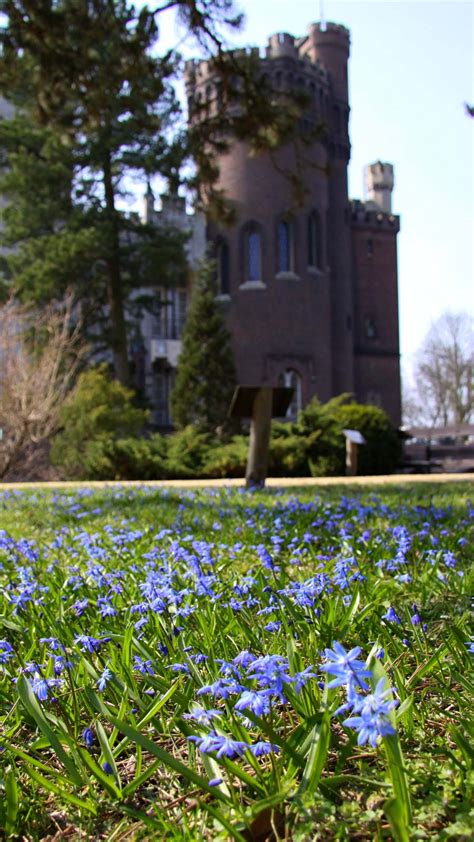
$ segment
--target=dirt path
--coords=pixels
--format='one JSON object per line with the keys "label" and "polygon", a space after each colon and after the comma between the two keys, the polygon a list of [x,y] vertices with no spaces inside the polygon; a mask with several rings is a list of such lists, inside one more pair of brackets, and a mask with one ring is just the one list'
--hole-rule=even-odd
{"label": "dirt path", "polygon": [[[450,482],[466,482],[474,483],[474,474],[416,474],[406,475],[399,474],[383,476],[339,477],[323,478],[300,477],[284,478],[267,478],[267,487],[335,486],[333,485],[358,486],[399,485],[403,484],[420,483],[440,484]],[[0,484],[0,490],[55,488],[62,489],[88,487],[100,488],[118,486],[142,486],[162,488],[168,487],[183,488],[244,487],[244,479],[215,479],[201,480],[165,480],[143,481],[124,481],[38,482],[29,482],[6,483]]]}

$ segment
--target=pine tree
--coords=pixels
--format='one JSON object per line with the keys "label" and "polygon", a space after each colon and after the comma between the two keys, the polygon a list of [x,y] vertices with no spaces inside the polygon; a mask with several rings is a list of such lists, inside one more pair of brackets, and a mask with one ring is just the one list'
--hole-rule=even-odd
{"label": "pine tree", "polygon": [[0,123],[0,145],[6,153],[6,173],[1,187],[10,204],[4,215],[3,245],[15,247],[6,254],[7,277],[13,278],[16,293],[35,302],[62,295],[64,285],[73,286],[86,312],[99,317],[107,312],[107,323],[100,333],[113,350],[116,377],[125,384],[129,378],[126,315],[126,305],[131,290],[158,280],[160,285],[181,280],[185,271],[183,237],[174,232],[152,229],[119,209],[131,177],[148,178],[156,174],[172,178],[182,162],[181,145],[169,141],[181,116],[173,85],[179,61],[178,55],[155,58],[152,52],[159,34],[154,15],[146,6],[138,12],[128,0],[97,0],[93,4],[77,0],[5,0],[1,8],[7,22],[1,34],[0,89],[17,108],[20,116]]}
{"label": "pine tree", "polygon": [[[236,139],[247,139],[256,152],[269,151],[297,136],[293,132],[307,96],[296,92],[289,98],[271,91],[260,72],[258,61],[223,50],[223,31],[241,26],[241,17],[234,12],[233,0],[170,0],[151,8],[143,4],[138,10],[130,0],[1,0],[2,24],[0,31],[0,93],[20,110],[14,121],[0,120],[0,150],[6,153],[6,169],[0,188],[10,202],[3,216],[4,229],[0,244],[10,249],[2,257],[4,283],[25,301],[42,302],[61,297],[71,286],[81,304],[83,321],[94,325],[93,335],[112,349],[117,379],[128,382],[127,308],[132,290],[149,285],[176,285],[184,280],[186,269],[182,234],[141,224],[137,218],[120,210],[132,180],[162,176],[172,193],[178,190],[190,159],[195,162],[196,179],[188,179],[205,207],[223,220],[230,210],[218,188],[216,157]],[[219,106],[211,116],[202,111],[186,133],[173,85],[180,68],[180,58],[175,50],[157,55],[159,15],[174,7],[184,27],[199,43],[199,50],[214,62],[219,82]]]}
{"label": "pine tree", "polygon": [[179,358],[175,385],[171,398],[172,415],[174,426],[181,428],[191,424],[201,431],[213,433],[218,428],[228,425],[227,415],[236,382],[236,371],[228,332],[218,302],[215,296],[213,263],[203,262],[198,271],[192,294],[191,302],[182,338],[182,350]]}

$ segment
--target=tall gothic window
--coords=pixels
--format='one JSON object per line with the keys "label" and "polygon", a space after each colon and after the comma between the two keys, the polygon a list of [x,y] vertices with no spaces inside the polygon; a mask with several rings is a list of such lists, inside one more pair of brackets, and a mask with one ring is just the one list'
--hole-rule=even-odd
{"label": "tall gothic window", "polygon": [[244,230],[244,237],[243,241],[244,249],[244,281],[262,281],[262,240],[261,231],[255,223],[249,223]]}
{"label": "tall gothic window", "polygon": [[223,240],[218,242],[216,252],[217,291],[220,295],[230,295],[230,272],[229,249],[228,243]]}
{"label": "tall gothic window", "polygon": [[291,231],[290,222],[282,220],[278,223],[277,232],[277,272],[288,272],[292,270],[292,252]]}
{"label": "tall gothic window", "polygon": [[300,374],[294,369],[289,368],[280,374],[278,381],[280,386],[290,387],[294,389],[292,400],[286,414],[286,418],[291,419],[295,419],[302,406],[302,380]]}
{"label": "tall gothic window", "polygon": [[307,225],[307,235],[308,257],[308,266],[316,268],[321,268],[322,263],[321,258],[321,234],[319,217],[318,212],[314,211],[308,216]]}

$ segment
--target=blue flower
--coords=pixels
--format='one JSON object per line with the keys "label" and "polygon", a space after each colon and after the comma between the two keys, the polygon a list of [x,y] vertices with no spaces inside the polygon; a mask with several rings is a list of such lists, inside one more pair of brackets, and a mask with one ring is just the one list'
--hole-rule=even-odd
{"label": "blue flower", "polygon": [[3,639],[4,640],[0,640],[0,664],[5,664],[8,660],[12,658],[14,654],[13,649],[11,645],[8,641]]}
{"label": "blue flower", "polygon": [[396,623],[396,624],[400,625],[401,621],[398,615],[393,607],[390,607],[384,615],[382,615],[384,619],[386,619],[390,622]]}
{"label": "blue flower", "polygon": [[264,629],[269,632],[277,632],[281,627],[281,621],[277,620],[278,621],[273,621],[264,626]]}
{"label": "blue flower", "polygon": [[222,716],[222,712],[218,710],[214,709],[205,710],[205,709],[199,707],[195,707],[188,713],[183,715],[183,719],[189,719],[198,722],[199,724],[210,725],[216,717]]}
{"label": "blue flower", "polygon": [[134,670],[139,672],[143,674],[155,675],[151,660],[143,660],[140,656],[136,655],[134,657]]}
{"label": "blue flower", "polygon": [[86,651],[92,654],[99,651],[103,643],[109,642],[111,638],[105,638],[99,639],[83,634],[75,637],[73,642],[81,647],[81,651]]}
{"label": "blue flower", "polygon": [[64,670],[72,668],[74,664],[63,655],[59,655],[54,658],[54,662],[53,667],[55,675],[60,675]]}
{"label": "blue flower", "polygon": [[57,638],[53,637],[47,638],[40,638],[39,641],[41,643],[48,644],[50,651],[57,651],[65,647],[59,642]]}
{"label": "blue flower", "polygon": [[224,756],[230,759],[234,758],[236,756],[242,756],[245,751],[249,749],[249,745],[245,742],[236,740],[230,737],[219,736],[220,744],[217,750],[217,757],[221,758]]}
{"label": "blue flower", "polygon": [[396,734],[388,715],[391,710],[399,703],[395,700],[386,700],[391,693],[391,689],[384,690],[384,677],[378,683],[373,693],[366,696],[358,696],[354,703],[354,712],[360,715],[348,717],[343,723],[346,727],[353,728],[358,731],[358,745],[369,743],[372,747],[376,747],[378,738]]}
{"label": "blue flower", "polygon": [[30,683],[32,690],[40,701],[46,701],[48,697],[49,688],[61,686],[61,679],[45,679],[40,673],[36,672],[33,677],[33,679]]}
{"label": "blue flower", "polygon": [[82,733],[83,741],[88,748],[94,747],[95,742],[95,734],[91,728],[85,728]]}
{"label": "blue flower", "polygon": [[112,673],[110,669],[105,667],[97,682],[97,686],[100,692],[102,693],[112,676]]}
{"label": "blue flower", "polygon": [[188,740],[194,743],[199,749],[203,753],[210,753],[216,750],[220,745],[220,743],[215,732],[211,732],[203,737],[198,735],[189,736]]}
{"label": "blue flower", "polygon": [[329,683],[327,687],[332,688],[345,685],[352,685],[356,684],[366,690],[368,686],[364,680],[367,677],[371,677],[372,673],[366,667],[364,662],[357,659],[361,652],[361,647],[356,647],[347,652],[340,643],[333,641],[333,649],[325,649],[325,653],[328,663],[322,665],[321,670],[335,676]]}
{"label": "blue flower", "polygon": [[269,691],[265,690],[254,691],[250,690],[245,690],[235,704],[234,709],[238,711],[250,710],[257,716],[261,716],[270,712]]}
{"label": "blue flower", "polygon": [[262,564],[265,568],[272,571],[276,569],[275,565],[272,558],[270,554],[263,544],[257,547],[257,553]]}
{"label": "blue flower", "polygon": [[222,678],[224,679],[217,679],[214,683],[204,686],[197,691],[197,695],[211,695],[217,698],[227,699],[231,695],[239,692],[244,689],[240,684],[231,679]]}
{"label": "blue flower", "polygon": [[312,671],[312,667],[307,667],[306,669],[300,672],[295,673],[293,677],[295,682],[294,686],[296,694],[297,692],[298,694],[311,678],[315,678],[316,674]]}
{"label": "blue flower", "polygon": [[184,663],[175,663],[170,665],[169,664],[166,668],[171,670],[174,672],[184,673],[188,675],[190,675],[190,670],[188,665]]}
{"label": "blue flower", "polygon": [[242,741],[235,740],[230,737],[211,733],[203,737],[189,737],[190,740],[194,742],[202,753],[207,753],[216,752],[218,758],[227,757],[231,759],[237,756],[242,756],[244,752],[250,748],[249,744]]}
{"label": "blue flower", "polygon": [[257,743],[250,745],[250,752],[256,757],[260,756],[264,756],[273,753],[279,753],[281,748],[277,745],[269,742],[263,741],[258,741]]}

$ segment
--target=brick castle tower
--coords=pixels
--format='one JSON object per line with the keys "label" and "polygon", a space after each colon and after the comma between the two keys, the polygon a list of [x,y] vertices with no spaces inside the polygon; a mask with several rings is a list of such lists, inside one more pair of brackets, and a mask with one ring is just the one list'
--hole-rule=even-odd
{"label": "brick castle tower", "polygon": [[[236,211],[236,224],[229,228],[209,224],[208,233],[217,260],[219,293],[232,336],[239,380],[250,385],[284,383],[296,387],[293,411],[316,395],[323,401],[342,392],[352,392],[359,401],[381,404],[396,424],[400,423],[400,394],[396,238],[400,220],[391,213],[392,166],[378,162],[367,168],[367,202],[348,200],[347,169],[350,156],[348,76],[349,31],[339,24],[310,24],[307,36],[296,38],[286,32],[270,36],[264,57],[251,50],[259,59],[261,72],[275,91],[305,90],[311,99],[302,121],[303,129],[325,123],[326,133],[306,150],[305,186],[308,191],[302,205],[296,207],[289,182],[281,172],[296,167],[294,145],[280,148],[274,156],[277,166],[265,154],[250,156],[248,144],[237,140],[219,160],[220,184]],[[193,113],[194,102],[212,109],[216,91],[212,62],[191,61],[186,64],[186,83],[191,119],[198,119],[202,110]]]}

